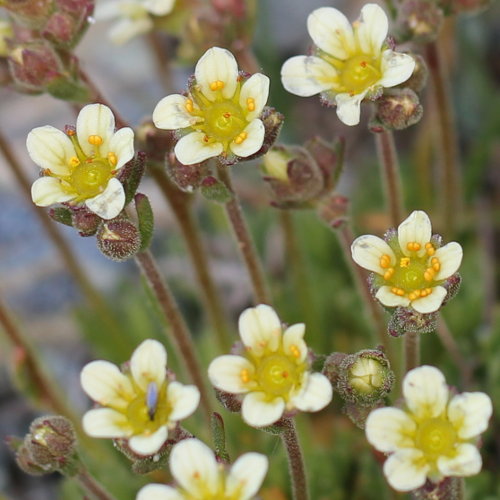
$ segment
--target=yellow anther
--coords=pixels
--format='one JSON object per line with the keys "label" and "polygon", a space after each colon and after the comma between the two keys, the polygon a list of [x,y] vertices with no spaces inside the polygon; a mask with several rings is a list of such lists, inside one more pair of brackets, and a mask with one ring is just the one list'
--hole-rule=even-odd
{"label": "yellow anther", "polygon": [[112,152],[109,152],[107,155],[108,160],[110,164],[110,165],[114,166],[116,165],[118,160],[116,154]]}
{"label": "yellow anther", "polygon": [[427,242],[425,246],[427,255],[431,256],[434,255],[436,250],[432,244],[433,243]]}
{"label": "yellow anther", "polygon": [[400,296],[404,296],[405,295],[405,291],[402,289],[397,287],[393,287],[392,289],[391,287],[391,292],[395,294],[396,295]]}
{"label": "yellow anther", "polygon": [[80,160],[75,156],[72,156],[68,161],[69,166],[74,168],[80,164]]}
{"label": "yellow anther", "polygon": [[46,176],[50,176],[52,175],[52,171],[48,168],[44,169],[43,170],[43,175]]}
{"label": "yellow anther", "polygon": [[426,292],[428,296],[429,295],[432,293],[433,289],[431,288],[426,288]]}
{"label": "yellow anther", "polygon": [[441,267],[439,262],[434,262],[436,263],[432,264],[432,267],[436,273],[437,272],[439,271]]}
{"label": "yellow anther", "polygon": [[408,267],[410,263],[410,258],[406,257],[404,257],[400,259],[400,267]]}
{"label": "yellow anther", "polygon": [[209,138],[206,134],[203,138],[203,140],[206,144],[207,143],[209,142]]}
{"label": "yellow anther", "polygon": [[246,101],[248,111],[252,112],[253,111],[255,110],[255,101],[253,98],[249,97]]}
{"label": "yellow anther", "polygon": [[383,277],[385,280],[389,280],[392,276],[394,273],[394,268],[390,268],[384,273]]}
{"label": "yellow anther", "polygon": [[432,281],[434,277],[435,273],[434,269],[431,266],[429,269],[428,267],[424,273],[424,279],[427,281]]}
{"label": "yellow anther", "polygon": [[250,377],[248,369],[242,369],[240,373],[240,377],[243,383],[247,383],[250,381]]}
{"label": "yellow anther", "polygon": [[299,348],[295,345],[294,344],[290,346],[290,351],[293,357],[298,358],[300,357],[300,352]]}
{"label": "yellow anther", "polygon": [[407,245],[407,249],[410,251],[419,251],[421,247],[421,244],[417,242],[409,242]]}
{"label": "yellow anther", "polygon": [[237,144],[241,144],[248,136],[249,135],[245,132],[241,132],[234,140],[235,143]]}
{"label": "yellow anther", "polygon": [[69,136],[73,136],[76,135],[76,131],[74,129],[68,128],[68,130],[66,130],[66,134]]}
{"label": "yellow anther", "polygon": [[188,113],[192,113],[193,109],[194,109],[193,102],[191,99],[187,99],[185,105],[185,107]]}
{"label": "yellow anther", "polygon": [[224,88],[225,84],[223,81],[217,80],[210,83],[210,89],[213,91],[222,90],[220,89]]}
{"label": "yellow anther", "polygon": [[91,135],[88,137],[88,141],[91,145],[98,146],[102,145],[103,141],[102,137],[98,135]]}
{"label": "yellow anther", "polygon": [[385,269],[389,267],[391,263],[391,259],[389,255],[385,254],[383,254],[380,258],[380,266]]}
{"label": "yellow anther", "polygon": [[415,290],[408,295],[408,298],[413,301],[420,297],[422,293],[422,291],[417,289],[418,290]]}

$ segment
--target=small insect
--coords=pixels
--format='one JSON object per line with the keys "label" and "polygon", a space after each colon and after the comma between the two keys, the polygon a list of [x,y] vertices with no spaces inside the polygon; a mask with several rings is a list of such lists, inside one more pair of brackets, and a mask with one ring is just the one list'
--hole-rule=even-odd
{"label": "small insect", "polygon": [[153,420],[157,409],[158,401],[158,388],[156,382],[150,382],[147,388],[146,399],[146,403],[148,410],[148,414],[151,421]]}

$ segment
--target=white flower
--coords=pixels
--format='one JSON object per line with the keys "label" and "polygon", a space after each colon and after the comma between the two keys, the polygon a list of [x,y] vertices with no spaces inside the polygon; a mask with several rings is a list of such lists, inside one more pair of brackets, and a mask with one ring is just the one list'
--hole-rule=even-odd
{"label": "white flower", "polygon": [[224,466],[216,461],[214,454],[211,449],[197,439],[185,439],[173,446],[169,461],[171,473],[177,484],[177,488],[158,484],[150,484],[144,487],[139,491],[136,500],[219,500],[227,499],[236,500],[248,500],[254,497],[260,488],[268,468],[268,461],[266,456],[256,453],[247,453],[239,457],[226,475]]}
{"label": "white flower", "polygon": [[373,235],[365,235],[358,237],[351,246],[353,260],[362,267],[377,274],[374,284],[378,289],[375,297],[386,307],[409,306],[418,312],[423,314],[435,312],[439,309],[447,293],[443,283],[457,271],[461,263],[463,253],[460,244],[452,242],[438,248],[436,244],[431,242],[432,232],[431,223],[426,213],[422,211],[414,211],[398,228],[397,237],[387,242]]}
{"label": "white flower", "polygon": [[369,442],[380,451],[390,454],[384,465],[384,472],[390,485],[395,489],[401,491],[411,491],[424,485],[426,478],[436,482],[448,476],[470,476],[478,473],[482,465],[481,457],[474,443],[480,434],[486,430],[492,411],[492,403],[487,395],[479,392],[467,393],[451,396],[442,373],[436,368],[429,366],[422,366],[409,371],[403,380],[403,393],[407,408],[406,412],[397,408],[389,407],[378,409],[370,413],[366,423],[366,435]]}
{"label": "white flower", "polygon": [[129,447],[137,454],[146,456],[151,455],[158,451],[167,439],[169,429],[173,429],[179,421],[191,415],[198,406],[200,395],[198,389],[194,386],[167,380],[166,374],[167,354],[162,344],[152,339],[143,341],[132,354],[129,371],[122,373],[116,365],[106,361],[94,361],[86,365],[81,372],[81,384],[88,396],[101,406],[89,411],[83,417],[83,428],[88,435],[95,437],[127,439]]}
{"label": "white flower", "polygon": [[360,119],[360,103],[366,97],[374,96],[378,90],[384,87],[392,87],[406,81],[411,75],[415,66],[415,61],[411,56],[393,51],[384,44],[388,31],[388,19],[383,10],[376,4],[367,4],[362,8],[360,18],[351,26],[346,17],[335,8],[323,7],[315,10],[309,15],[307,23],[309,33],[316,46],[315,56],[296,56],[286,61],[281,70],[282,82],[286,90],[294,94],[305,97],[321,93],[326,100],[335,102],[339,119],[347,125],[357,125]]}
{"label": "white flower", "polygon": [[33,202],[40,207],[65,202],[76,204],[84,203],[89,209],[103,219],[112,219],[122,211],[125,203],[125,193],[122,185],[116,177],[120,170],[134,155],[134,134],[131,128],[123,128],[115,132],[115,120],[112,112],[107,106],[100,104],[90,104],[81,109],[77,119],[76,130],[70,129],[65,133],[51,126],[39,127],[32,130],[27,136],[27,147],[30,157],[42,170],[43,176],[34,182],[31,190]]}
{"label": "white flower", "polygon": [[187,97],[179,94],[170,95],[162,99],[157,105],[153,113],[153,121],[158,128],[169,130],[184,129],[187,133],[175,145],[175,154],[180,162],[187,165],[201,162],[212,157],[232,155],[239,157],[247,157],[259,151],[263,144],[265,131],[264,124],[259,118],[268,98],[269,88],[269,79],[265,75],[258,73],[245,80],[239,74],[236,60],[229,50],[213,47],[202,56],[196,65],[195,74],[196,83],[191,86]]}
{"label": "white flower", "polygon": [[124,44],[134,37],[148,32],[152,30],[154,26],[154,17],[165,16],[169,14],[174,9],[175,0],[109,0],[109,1],[96,4],[95,16],[97,20],[118,19],[118,22],[114,25],[110,31],[109,36],[112,42],[118,45]]}
{"label": "white flower", "polygon": [[296,324],[288,327],[283,333],[281,323],[275,311],[269,305],[261,305],[244,311],[240,316],[239,325],[240,336],[246,351],[245,356],[231,355],[221,356],[212,361],[208,370],[209,378],[215,387],[225,392],[244,395],[242,403],[242,416],[247,424],[258,427],[271,425],[280,419],[286,410],[317,411],[323,409],[332,399],[332,387],[325,375],[310,372],[307,356],[308,352],[307,346],[303,339],[305,328],[305,324]]}

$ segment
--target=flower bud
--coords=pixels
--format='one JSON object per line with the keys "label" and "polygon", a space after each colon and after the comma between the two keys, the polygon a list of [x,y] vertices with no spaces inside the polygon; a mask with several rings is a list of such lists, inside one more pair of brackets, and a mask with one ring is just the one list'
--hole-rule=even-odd
{"label": "flower bud", "polygon": [[288,163],[291,159],[290,155],[286,153],[285,149],[276,147],[276,148],[270,150],[263,157],[262,171],[267,177],[287,183],[289,181],[288,172]]}
{"label": "flower bud", "polygon": [[7,0],[7,2],[3,2],[2,5],[13,17],[16,21],[25,26],[32,29],[39,29],[50,15],[54,6],[54,0]]}
{"label": "flower bud", "polygon": [[97,245],[100,251],[107,257],[118,262],[127,260],[135,255],[140,250],[141,242],[140,234],[137,228],[132,222],[125,219],[114,219],[109,221],[103,221],[97,233]]}
{"label": "flower bud", "polygon": [[415,92],[410,89],[394,89],[386,92],[381,98],[376,101],[376,117],[386,128],[397,130],[402,130],[418,122],[421,118],[423,113],[423,109]]}
{"label": "flower bud", "polygon": [[412,56],[415,61],[415,67],[412,74],[409,79],[404,82],[395,88],[409,88],[415,92],[419,92],[423,90],[427,83],[429,71],[425,59],[421,55],[412,53]]}
{"label": "flower bud", "polygon": [[96,233],[100,223],[101,223],[102,219],[84,206],[78,207],[72,207],[72,226],[79,231],[80,236],[85,237],[92,236]]}
{"label": "flower bud", "polygon": [[444,16],[443,12],[433,1],[427,0],[405,0],[402,5],[399,12],[399,26],[402,31],[403,37],[407,38],[419,43],[426,43],[435,40],[441,28]]}

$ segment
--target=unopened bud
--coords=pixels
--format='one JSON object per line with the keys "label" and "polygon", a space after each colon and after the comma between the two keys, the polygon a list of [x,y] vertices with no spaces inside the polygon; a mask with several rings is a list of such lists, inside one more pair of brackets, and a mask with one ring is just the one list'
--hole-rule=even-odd
{"label": "unopened bud", "polygon": [[100,223],[101,223],[102,219],[94,213],[89,210],[84,206],[79,207],[74,207],[72,210],[72,223],[73,227],[79,231],[80,236],[85,237],[94,235],[96,233]]}
{"label": "unopened bud", "polygon": [[288,171],[288,162],[293,158],[282,148],[269,150],[263,157],[262,171],[267,177],[284,182],[289,182]]}
{"label": "unopened bud", "polygon": [[429,42],[435,40],[441,28],[444,16],[443,11],[432,0],[405,0],[402,5],[399,12],[399,24],[405,38],[408,38],[421,43]]}
{"label": "unopened bud", "polygon": [[423,113],[423,109],[415,92],[410,89],[394,89],[386,92],[381,98],[376,101],[376,118],[387,128],[397,130],[402,130],[418,122],[421,118]]}
{"label": "unopened bud", "polygon": [[104,221],[98,230],[96,239],[99,250],[107,257],[118,262],[126,260],[134,256],[140,250],[141,242],[140,234],[137,228],[132,222],[125,219],[117,219],[119,220]]}
{"label": "unopened bud", "polygon": [[50,15],[54,7],[53,0],[9,0],[6,2],[0,2],[2,7],[6,9],[13,17],[18,22],[32,29],[39,29]]}
{"label": "unopened bud", "polygon": [[420,54],[411,54],[415,62],[415,67],[412,74],[409,79],[402,83],[396,88],[408,88],[416,92],[422,91],[425,87],[427,83],[429,73],[427,65],[424,58]]}

